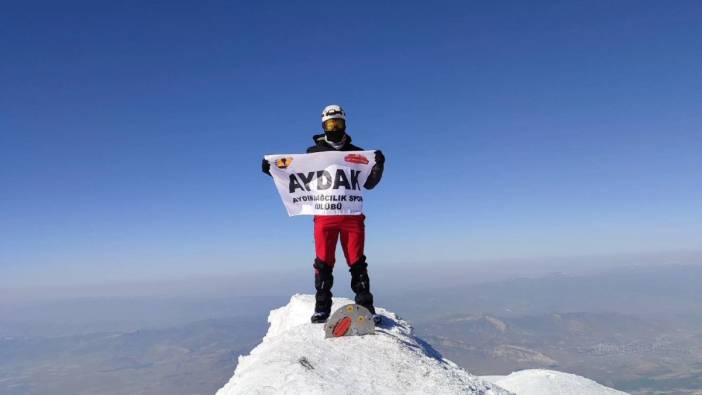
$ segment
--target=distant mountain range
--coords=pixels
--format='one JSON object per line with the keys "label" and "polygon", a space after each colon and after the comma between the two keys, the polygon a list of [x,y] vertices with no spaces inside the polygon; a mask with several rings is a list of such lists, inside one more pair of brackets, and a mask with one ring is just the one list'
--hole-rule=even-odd
{"label": "distant mountain range", "polygon": [[[473,374],[507,375],[512,372],[531,368],[554,369],[588,377],[602,384],[636,394],[696,394],[702,386],[702,296],[698,283],[702,275],[701,266],[662,265],[619,269],[588,275],[558,274],[442,288],[390,290],[381,283],[375,285],[377,305],[391,309],[412,322],[418,335],[431,343],[436,350]],[[0,306],[0,395],[136,394],[171,395],[212,394],[229,379],[240,355],[247,354],[259,341],[267,326],[265,319],[270,309],[288,301],[288,295],[204,298],[200,297],[87,299],[65,300],[45,304]]]}

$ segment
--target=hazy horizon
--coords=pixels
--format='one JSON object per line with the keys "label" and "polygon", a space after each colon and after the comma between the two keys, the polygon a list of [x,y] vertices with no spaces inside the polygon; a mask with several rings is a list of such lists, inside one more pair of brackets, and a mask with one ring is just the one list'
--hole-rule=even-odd
{"label": "hazy horizon", "polygon": [[[167,273],[163,276],[156,276],[149,278],[129,277],[100,281],[75,280],[67,283],[63,279],[41,283],[28,278],[24,282],[7,275],[0,280],[0,305],[4,302],[79,297],[122,296],[149,296],[160,297],[172,295],[212,296],[222,294],[234,281],[238,284],[234,294],[243,295],[253,295],[270,293],[259,286],[266,281],[276,286],[272,288],[299,289],[301,293],[312,289],[308,264],[298,262],[287,266],[273,265],[263,268],[243,270],[237,267],[233,271],[217,273],[194,273],[189,275]],[[517,277],[536,277],[555,272],[570,274],[584,274],[631,266],[675,264],[690,265],[702,264],[702,250],[696,251],[673,251],[653,253],[605,254],[524,258],[510,258],[477,260],[471,259],[437,262],[411,262],[403,264],[378,263],[370,267],[371,273],[378,277],[378,285],[392,288],[403,287],[419,287],[424,288],[455,283],[496,281]],[[345,262],[336,264],[335,273],[342,278],[348,273]],[[397,281],[387,281],[394,277]]]}

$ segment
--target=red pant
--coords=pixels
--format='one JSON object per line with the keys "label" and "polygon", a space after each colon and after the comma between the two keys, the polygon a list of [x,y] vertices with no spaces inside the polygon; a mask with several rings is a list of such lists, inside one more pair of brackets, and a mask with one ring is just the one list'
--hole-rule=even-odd
{"label": "red pant", "polygon": [[337,241],[340,234],[342,247],[348,265],[351,266],[362,260],[364,252],[365,226],[364,225],[365,215],[360,215],[318,215],[314,217],[314,229],[315,247],[317,258],[329,266],[333,267],[335,262],[335,254]]}

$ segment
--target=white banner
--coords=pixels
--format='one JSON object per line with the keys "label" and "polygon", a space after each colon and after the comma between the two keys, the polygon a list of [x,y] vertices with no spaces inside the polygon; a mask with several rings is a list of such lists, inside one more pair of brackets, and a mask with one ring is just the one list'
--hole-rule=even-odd
{"label": "white banner", "polygon": [[264,157],[270,164],[270,172],[289,216],[300,215],[362,215],[363,201],[362,190],[365,182],[375,162],[374,151],[327,151],[318,153],[304,154],[268,155]]}

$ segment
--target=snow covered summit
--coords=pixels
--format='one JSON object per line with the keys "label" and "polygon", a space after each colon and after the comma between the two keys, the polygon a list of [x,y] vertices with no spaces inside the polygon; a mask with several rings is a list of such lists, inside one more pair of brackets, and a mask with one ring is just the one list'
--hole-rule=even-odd
{"label": "snow covered summit", "polygon": [[626,395],[626,393],[604,386],[592,380],[572,374],[552,370],[534,369],[528,369],[511,373],[510,375],[504,376],[482,376],[483,379],[494,383],[519,395]]}
{"label": "snow covered summit", "polygon": [[[453,363],[444,359],[429,345],[415,336],[409,324],[392,313],[381,308],[375,310],[385,318],[374,335],[325,339],[322,325],[309,323],[309,318],[314,308],[314,296],[297,294],[293,296],[288,305],[271,311],[268,320],[271,326],[262,341],[248,356],[240,356],[234,375],[228,383],[218,391],[216,395],[255,394],[464,394],[505,395],[511,393],[470,374]],[[340,298],[334,298],[333,310],[352,301]]]}
{"label": "snow covered summit", "polygon": [[[248,356],[241,356],[233,377],[216,395],[259,394],[428,394],[436,395],[463,394],[500,395],[612,395],[625,393],[601,385],[591,380],[572,374],[548,370],[532,369],[515,372],[507,376],[492,376],[476,377],[444,358],[425,342],[414,335],[411,326],[391,312],[376,306],[376,311],[385,317],[374,335],[325,339],[323,325],[310,323],[309,318],[314,308],[314,295],[293,295],[288,305],[271,311],[268,320],[271,326],[262,341]],[[352,302],[348,299],[334,298],[333,310]]]}

